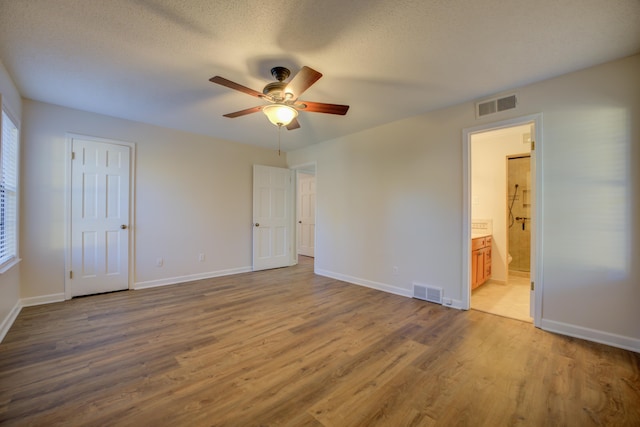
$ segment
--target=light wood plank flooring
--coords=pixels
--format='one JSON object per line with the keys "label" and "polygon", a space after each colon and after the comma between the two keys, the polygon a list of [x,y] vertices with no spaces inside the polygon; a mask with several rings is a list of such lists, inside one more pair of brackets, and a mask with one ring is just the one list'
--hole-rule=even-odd
{"label": "light wood plank flooring", "polygon": [[314,275],[309,259],[291,268],[231,276],[166,287],[93,296],[50,305],[24,308],[0,347],[0,425],[77,426],[371,426],[640,426],[640,354],[544,332],[527,323],[475,311],[460,311],[425,302],[392,295]]}

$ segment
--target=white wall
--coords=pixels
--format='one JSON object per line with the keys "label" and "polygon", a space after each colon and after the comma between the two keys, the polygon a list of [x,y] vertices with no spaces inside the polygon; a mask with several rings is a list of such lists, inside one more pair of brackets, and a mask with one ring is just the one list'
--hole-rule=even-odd
{"label": "white wall", "polygon": [[[61,107],[25,99],[23,117],[23,197],[21,249],[23,254],[21,295],[23,299],[39,300],[54,299],[64,293],[65,263],[65,160],[67,132],[136,143],[135,255],[135,281],[138,286],[152,286],[250,268],[251,262],[252,198],[252,167],[254,163],[272,166],[285,166],[285,159],[273,151]],[[164,267],[156,267],[157,257],[164,257]],[[197,261],[200,252],[206,253],[205,263]]]}
{"label": "white wall", "polygon": [[408,295],[412,280],[447,288],[448,296],[454,297],[453,288],[459,288],[461,281],[459,243],[461,239],[462,205],[460,190],[462,186],[460,128],[441,125],[450,121],[450,116],[442,111],[418,117],[364,131],[357,134],[288,153],[288,162],[292,165],[317,161],[316,272]]}
{"label": "white wall", "polygon": [[[0,340],[2,340],[19,309],[20,289],[20,265],[18,264],[6,272],[0,275]],[[10,76],[2,63],[0,61],[0,95],[2,95],[2,103],[9,109],[16,120],[21,121],[22,105],[22,101],[17,89]]]}
{"label": "white wall", "polygon": [[[286,160],[292,165],[317,161],[317,225],[316,268],[318,272],[409,295],[412,281],[444,287],[445,296],[460,301],[468,284],[462,282],[462,130],[482,124],[538,113],[543,113],[542,141],[538,141],[538,155],[542,160],[542,171],[543,235],[542,250],[543,276],[537,280],[543,287],[542,327],[640,350],[640,263],[634,261],[640,259],[640,175],[637,167],[640,156],[640,54],[635,56],[517,89],[520,106],[515,110],[476,120],[471,102],[382,126],[289,153]],[[398,266],[398,274],[393,274],[393,265]]]}
{"label": "white wall", "polygon": [[507,200],[507,176],[506,159],[507,155],[529,153],[531,144],[523,144],[523,134],[532,132],[529,125],[525,125],[471,135],[471,164],[472,200],[471,211],[472,219],[491,219],[493,227],[492,270],[491,279],[504,282],[506,278],[508,235],[507,231],[508,221],[505,213]]}

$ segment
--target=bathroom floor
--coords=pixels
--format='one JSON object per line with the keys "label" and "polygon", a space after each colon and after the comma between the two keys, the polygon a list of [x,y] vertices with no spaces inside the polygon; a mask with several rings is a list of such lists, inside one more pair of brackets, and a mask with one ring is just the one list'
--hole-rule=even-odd
{"label": "bathroom floor", "polygon": [[473,290],[471,298],[471,308],[481,311],[523,321],[532,322],[532,318],[529,316],[530,282],[528,275],[514,274],[510,274],[509,279],[509,283],[505,284],[489,280],[477,289]]}

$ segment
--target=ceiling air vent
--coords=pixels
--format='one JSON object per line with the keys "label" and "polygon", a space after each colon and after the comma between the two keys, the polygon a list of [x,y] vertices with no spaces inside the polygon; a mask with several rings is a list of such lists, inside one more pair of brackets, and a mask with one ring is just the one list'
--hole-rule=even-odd
{"label": "ceiling air vent", "polygon": [[517,98],[515,94],[506,96],[492,99],[476,103],[476,117],[479,118],[488,115],[516,108],[517,102]]}

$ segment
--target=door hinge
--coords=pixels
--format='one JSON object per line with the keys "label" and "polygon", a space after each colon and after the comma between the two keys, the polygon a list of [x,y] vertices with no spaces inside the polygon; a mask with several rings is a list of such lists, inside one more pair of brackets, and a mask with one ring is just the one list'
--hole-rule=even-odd
{"label": "door hinge", "polygon": [[531,287],[531,291],[534,291],[535,289],[535,285],[534,281],[531,281],[530,283]]}
{"label": "door hinge", "polygon": [[73,271],[70,271],[69,278],[72,279],[73,279]]}
{"label": "door hinge", "polygon": [[535,149],[535,142],[533,139],[531,142],[531,150],[534,151]]}
{"label": "door hinge", "polygon": [[75,152],[72,152],[71,155],[71,159],[74,160],[75,158]]}

